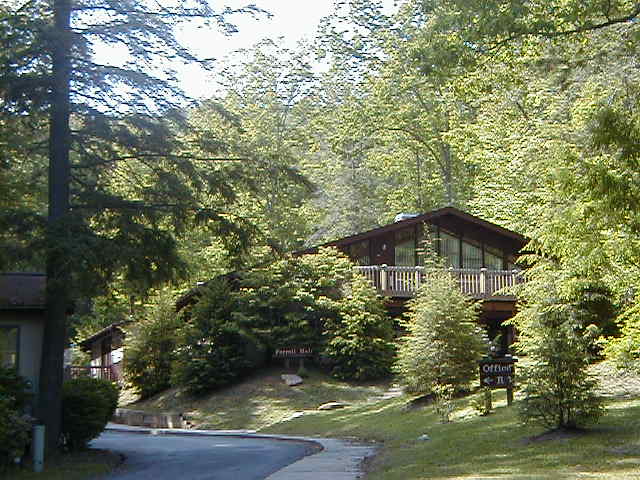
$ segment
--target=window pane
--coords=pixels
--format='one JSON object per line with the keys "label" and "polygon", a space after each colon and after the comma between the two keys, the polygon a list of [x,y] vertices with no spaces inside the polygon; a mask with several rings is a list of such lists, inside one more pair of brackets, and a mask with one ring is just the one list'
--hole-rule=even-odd
{"label": "window pane", "polygon": [[502,257],[493,253],[489,251],[485,250],[485,264],[486,268],[493,270],[503,270],[503,261]]}
{"label": "window pane", "polygon": [[459,239],[455,237],[444,232],[440,232],[440,253],[450,267],[459,268],[460,266],[460,244]]}
{"label": "window pane", "polygon": [[471,244],[464,241],[462,243],[462,249],[463,257],[462,262],[463,268],[476,269],[482,268],[482,252],[481,248]]}
{"label": "window pane", "polygon": [[18,327],[0,327],[0,365],[4,367],[17,367],[18,342]]}
{"label": "window pane", "polygon": [[415,234],[413,229],[407,229],[396,232],[395,257],[395,266],[415,266],[416,259],[415,256]]}

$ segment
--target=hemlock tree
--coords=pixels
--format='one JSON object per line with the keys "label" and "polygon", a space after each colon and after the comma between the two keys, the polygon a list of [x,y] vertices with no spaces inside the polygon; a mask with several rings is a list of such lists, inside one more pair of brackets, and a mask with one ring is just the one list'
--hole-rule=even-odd
{"label": "hemlock tree", "polygon": [[587,368],[594,339],[593,326],[583,324],[585,317],[576,303],[562,287],[561,272],[554,270],[550,264],[541,260],[531,271],[529,280],[520,297],[526,300],[520,304],[522,309],[513,320],[519,331],[519,337],[516,348],[532,362],[521,369],[520,380],[524,397],[519,404],[519,412],[523,421],[541,424],[549,428],[576,428],[597,421],[604,412],[602,400],[596,393],[597,381],[588,374]]}
{"label": "hemlock tree", "polygon": [[477,374],[478,361],[487,350],[486,338],[477,322],[478,318],[478,304],[473,302],[462,293],[455,280],[447,271],[434,268],[429,270],[424,281],[416,295],[409,303],[409,309],[403,325],[407,331],[406,336],[400,339],[397,362],[395,368],[402,382],[410,392],[426,394],[432,392],[436,386],[452,385],[455,390],[465,390]]}
{"label": "hemlock tree", "polygon": [[[180,129],[187,125],[179,112],[185,108],[184,96],[176,86],[173,71],[153,61],[159,59],[189,62],[198,60],[173,36],[177,24],[194,18],[232,32],[234,27],[226,22],[227,14],[256,11],[255,7],[215,11],[205,0],[152,2],[101,0],[16,1],[0,6],[0,21],[3,46],[0,88],[0,123],[3,128],[22,118],[49,119],[48,139],[33,139],[41,122],[23,122],[22,136],[11,144],[27,143],[29,157],[48,159],[49,196],[47,222],[40,211],[26,219],[41,228],[16,230],[26,251],[35,251],[46,257],[48,318],[45,327],[37,416],[47,427],[47,451],[56,449],[60,431],[63,350],[66,342],[66,314],[75,295],[101,289],[119,272],[139,293],[156,284],[173,278],[183,270],[184,264],[177,255],[175,238],[189,222],[205,223],[235,247],[246,241],[246,225],[239,219],[225,213],[224,206],[232,202],[235,194],[221,170],[202,168],[192,162],[193,146],[180,141]],[[124,51],[127,58],[121,65],[99,63],[93,56],[94,48],[101,45]],[[209,148],[201,162],[214,163],[224,151]],[[30,230],[44,234],[29,238]]]}

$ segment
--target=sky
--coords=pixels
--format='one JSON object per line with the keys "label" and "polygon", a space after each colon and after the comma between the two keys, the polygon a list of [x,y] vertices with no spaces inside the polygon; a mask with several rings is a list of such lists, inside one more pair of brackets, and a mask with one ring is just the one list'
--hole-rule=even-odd
{"label": "sky", "polygon": [[[237,8],[251,3],[271,13],[271,18],[261,17],[256,19],[247,14],[233,16],[230,20],[237,26],[239,31],[229,37],[213,29],[183,28],[178,35],[179,39],[194,50],[202,58],[215,58],[220,60],[235,50],[251,47],[262,39],[283,37],[283,47],[295,47],[298,41],[304,38],[311,39],[315,35],[317,27],[321,18],[332,12],[334,0],[227,0],[224,4],[232,8]],[[210,73],[203,71],[199,66],[183,66],[178,73],[182,88],[192,97],[206,97],[215,92],[215,84]]]}

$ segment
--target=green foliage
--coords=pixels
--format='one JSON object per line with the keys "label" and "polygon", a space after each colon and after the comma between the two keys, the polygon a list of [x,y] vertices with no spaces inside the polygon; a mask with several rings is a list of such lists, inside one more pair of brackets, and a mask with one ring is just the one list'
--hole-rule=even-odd
{"label": "green foliage", "polygon": [[119,389],[115,384],[106,380],[85,377],[81,377],[64,382],[63,390],[62,432],[66,448],[73,450],[85,449],[89,441],[97,437],[103,430],[112,417],[118,404]]}
{"label": "green foliage", "polygon": [[519,332],[519,339],[515,347],[531,361],[521,369],[519,380],[524,397],[519,403],[519,412],[523,421],[538,423],[550,428],[577,428],[597,421],[604,412],[602,401],[596,394],[597,380],[588,375],[589,353],[594,339],[580,312],[575,301],[562,295],[556,286],[562,282],[558,271],[540,271],[540,263],[530,279],[523,294],[528,301],[522,304],[522,309],[513,320]]}
{"label": "green foliage", "polygon": [[29,400],[33,396],[28,392],[31,390],[26,379],[18,374],[15,368],[1,367],[0,365],[0,398],[3,398],[7,403],[8,407],[19,412],[23,410]]}
{"label": "green foliage", "polygon": [[11,399],[0,394],[0,472],[13,463],[15,459],[23,456],[30,441],[32,424],[30,420],[25,416],[21,415],[15,408]]}
{"label": "green foliage", "polygon": [[394,333],[391,320],[386,316],[383,303],[368,280],[362,276],[355,275],[343,291],[343,296],[338,303],[338,316],[325,320],[324,331],[326,345],[323,352],[331,362],[333,376],[343,379],[364,380],[388,377],[395,358]]}
{"label": "green foliage", "polygon": [[385,317],[383,305],[365,278],[354,274],[352,263],[335,249],[321,249],[317,254],[283,258],[264,266],[254,268],[231,277],[235,288],[222,276],[210,281],[195,304],[183,312],[185,323],[180,327],[173,371],[173,384],[184,386],[191,394],[198,395],[232,383],[264,363],[265,357],[280,348],[305,347],[320,353],[332,365],[334,376],[347,379],[367,379],[383,377],[389,375],[394,353],[392,323]]}
{"label": "green foliage", "polygon": [[181,385],[192,395],[200,395],[231,384],[246,375],[253,369],[263,363],[264,352],[263,347],[256,342],[250,333],[240,328],[232,317],[237,304],[226,280],[221,278],[210,281],[195,305],[183,313],[184,325],[178,330],[177,347],[175,353],[175,360],[172,366],[173,372],[172,380],[174,384]]}
{"label": "green foliage", "polygon": [[453,396],[456,389],[454,385],[446,384],[435,384],[432,389],[434,411],[440,418],[441,423],[450,423],[450,416],[455,407],[453,400]]}
{"label": "green foliage", "polygon": [[478,361],[485,352],[487,347],[484,334],[478,324],[478,305],[473,303],[460,290],[453,277],[444,270],[428,270],[423,284],[415,297],[409,303],[409,309],[404,323],[407,333],[400,341],[396,370],[408,391],[419,393],[430,393],[436,385],[453,385],[456,391],[467,389],[471,381],[477,375]]}
{"label": "green foliage", "polygon": [[610,338],[605,348],[605,355],[609,358],[614,361],[617,366],[622,369],[627,369],[635,371],[640,371],[640,298],[636,297],[634,303],[624,310],[617,320],[621,328],[621,337]]}
{"label": "green foliage", "polygon": [[485,386],[482,390],[482,395],[480,398],[476,398],[470,401],[470,406],[481,416],[486,416],[490,414],[492,410],[492,390]]}
{"label": "green foliage", "polygon": [[182,321],[175,309],[175,298],[166,291],[158,294],[143,314],[141,319],[125,329],[124,350],[124,359],[125,377],[128,383],[144,398],[148,397],[169,387],[170,383],[171,365],[176,344],[176,333]]}
{"label": "green foliage", "polygon": [[0,367],[0,472],[16,458],[22,457],[30,441],[32,424],[28,416],[23,415],[23,410],[31,396],[28,392],[28,383],[23,377],[19,376],[14,368]]}

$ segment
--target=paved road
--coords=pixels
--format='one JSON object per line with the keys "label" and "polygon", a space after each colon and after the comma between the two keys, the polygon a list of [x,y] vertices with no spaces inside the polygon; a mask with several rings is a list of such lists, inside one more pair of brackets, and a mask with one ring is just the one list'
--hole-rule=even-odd
{"label": "paved road", "polygon": [[162,435],[116,432],[106,432],[90,444],[96,448],[107,449],[124,454],[126,458],[125,464],[114,473],[103,478],[111,480],[263,480],[274,472],[296,461],[315,450],[310,443],[284,441],[256,438],[242,438],[225,436],[215,437]]}

